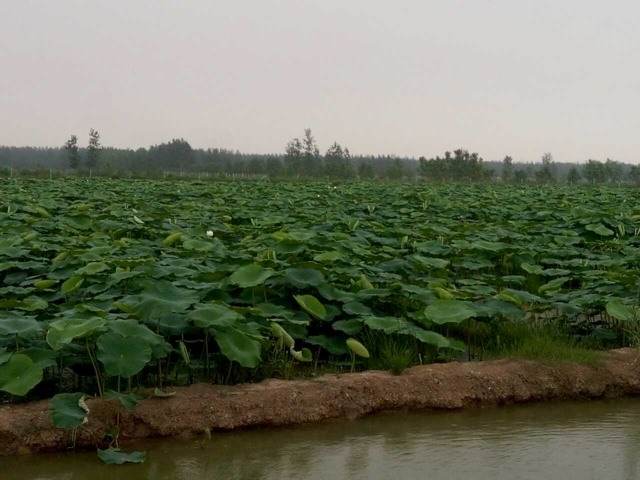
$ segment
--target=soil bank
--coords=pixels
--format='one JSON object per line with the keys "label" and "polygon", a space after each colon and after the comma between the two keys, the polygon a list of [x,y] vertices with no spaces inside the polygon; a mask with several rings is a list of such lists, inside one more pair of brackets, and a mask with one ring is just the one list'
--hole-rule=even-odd
{"label": "soil bank", "polygon": [[[640,394],[640,358],[637,351],[630,349],[619,349],[605,353],[600,366],[565,364],[551,366],[534,362],[504,360],[480,362],[439,364],[413,367],[396,376],[386,372],[372,371],[351,374],[327,375],[310,380],[267,380],[260,383],[231,386],[200,384],[173,389],[175,396],[164,398],[153,397],[142,400],[133,413],[121,409],[120,440],[165,437],[203,438],[205,430],[215,431],[254,427],[277,427],[339,419],[352,420],[375,412],[393,410],[453,409],[502,405],[542,400],[611,397]],[[23,404],[0,405],[0,455],[24,454],[65,449],[72,445],[71,433],[55,428],[51,423],[47,400]],[[76,448],[105,447],[107,432],[115,425],[118,403],[92,399],[86,402],[90,410],[88,427],[77,429]]]}

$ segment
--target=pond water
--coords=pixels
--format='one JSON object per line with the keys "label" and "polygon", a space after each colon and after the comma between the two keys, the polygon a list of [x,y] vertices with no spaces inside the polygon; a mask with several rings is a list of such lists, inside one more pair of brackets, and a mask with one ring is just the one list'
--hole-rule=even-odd
{"label": "pond water", "polygon": [[213,434],[210,441],[191,441],[161,440],[125,445],[126,449],[147,449],[148,460],[142,465],[107,466],[102,464],[94,453],[73,452],[22,457],[0,458],[0,479],[5,480],[51,479],[56,480],[103,480],[306,479],[448,479],[491,480],[564,479],[640,479],[640,399],[628,399],[570,402],[555,402],[466,411],[380,414],[352,422],[332,423],[287,429],[268,429]]}

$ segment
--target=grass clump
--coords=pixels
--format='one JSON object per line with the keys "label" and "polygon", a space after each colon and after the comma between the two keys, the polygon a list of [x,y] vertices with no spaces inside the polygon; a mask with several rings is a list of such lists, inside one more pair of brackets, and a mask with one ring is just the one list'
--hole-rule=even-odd
{"label": "grass clump", "polygon": [[401,374],[405,369],[420,363],[419,348],[415,339],[405,335],[384,334],[384,332],[368,330],[365,335],[366,343],[371,355],[367,363],[367,368],[372,369],[385,370],[397,375]]}
{"label": "grass clump", "polygon": [[549,324],[533,324],[521,322],[507,322],[500,325],[492,350],[492,356],[532,360],[540,362],[553,364],[562,363],[575,363],[595,366],[601,363],[602,359],[601,352],[588,348],[562,330],[557,325]]}

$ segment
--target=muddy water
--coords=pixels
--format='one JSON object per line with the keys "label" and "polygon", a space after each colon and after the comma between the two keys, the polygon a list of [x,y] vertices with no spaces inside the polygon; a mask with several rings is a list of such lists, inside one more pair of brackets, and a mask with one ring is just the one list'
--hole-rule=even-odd
{"label": "muddy water", "polygon": [[347,423],[336,423],[282,430],[263,430],[213,434],[212,439],[205,442],[165,440],[126,445],[127,449],[142,448],[148,451],[147,463],[141,465],[103,466],[93,453],[50,454],[27,457],[0,458],[0,479],[5,480],[51,479],[60,480],[106,480],[303,479],[474,479],[478,480],[549,479],[640,479],[640,398],[606,401],[558,402],[469,411],[426,413],[396,413],[382,414]]}

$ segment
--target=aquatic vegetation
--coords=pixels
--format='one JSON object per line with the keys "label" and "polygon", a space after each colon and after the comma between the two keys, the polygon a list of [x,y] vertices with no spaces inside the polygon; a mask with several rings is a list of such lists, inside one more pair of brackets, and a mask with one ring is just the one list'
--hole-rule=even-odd
{"label": "aquatic vegetation", "polygon": [[[419,345],[406,353],[415,363],[483,347],[492,331],[477,326],[502,320],[532,322],[542,319],[560,320],[575,335],[628,342],[619,319],[635,302],[640,261],[640,207],[638,190],[621,188],[565,188],[558,186],[429,185],[345,183],[329,189],[325,183],[111,181],[113,180],[9,180],[0,184],[0,391],[20,397],[35,389],[42,395],[53,394],[51,384],[61,384],[69,371],[78,378],[80,389],[103,397],[111,390],[122,402],[135,386],[162,386],[195,380],[229,382],[255,380],[257,372],[273,353],[273,342],[281,342],[288,362],[347,366],[354,349],[347,346],[347,338],[366,344],[365,332],[376,332]],[[399,355],[397,370],[407,364]]]}

